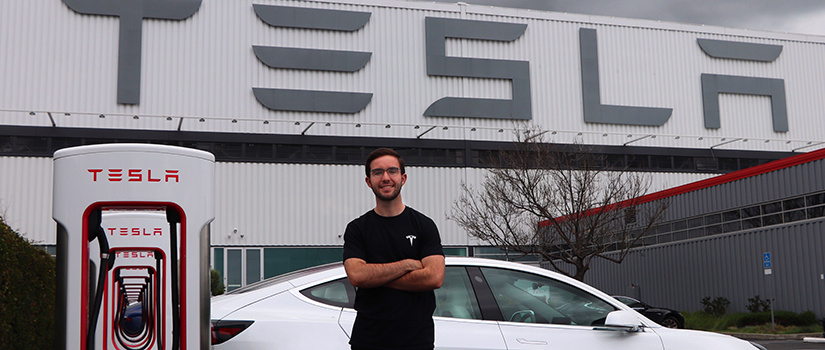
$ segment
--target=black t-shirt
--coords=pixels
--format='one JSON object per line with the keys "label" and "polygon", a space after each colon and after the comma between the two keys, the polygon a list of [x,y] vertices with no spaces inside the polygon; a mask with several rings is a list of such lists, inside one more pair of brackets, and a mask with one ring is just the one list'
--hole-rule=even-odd
{"label": "black t-shirt", "polygon": [[[383,349],[432,349],[434,340],[434,334],[432,316],[435,306],[434,292],[408,292],[385,287],[357,289],[355,302],[355,308],[358,312],[354,326],[350,343],[356,347]],[[382,217],[371,210],[348,224],[345,233],[343,260],[350,258],[360,258],[369,263],[389,263],[409,258],[419,260],[432,255],[444,255],[437,227],[431,219],[410,207],[406,208],[400,215],[393,217]]]}

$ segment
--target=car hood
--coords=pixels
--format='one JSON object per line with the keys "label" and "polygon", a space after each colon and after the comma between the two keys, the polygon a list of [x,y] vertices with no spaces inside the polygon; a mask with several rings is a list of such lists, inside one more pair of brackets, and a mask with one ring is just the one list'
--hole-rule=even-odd
{"label": "car hood", "polygon": [[670,350],[693,350],[697,349],[710,350],[754,350],[758,348],[745,341],[731,336],[710,332],[680,329],[663,328],[655,328],[655,332],[659,334],[665,349]]}

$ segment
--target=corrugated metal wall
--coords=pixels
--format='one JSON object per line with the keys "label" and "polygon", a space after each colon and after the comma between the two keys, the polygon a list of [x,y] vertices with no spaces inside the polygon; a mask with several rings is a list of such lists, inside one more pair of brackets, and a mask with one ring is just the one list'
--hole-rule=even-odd
{"label": "corrugated metal wall", "polygon": [[[507,80],[427,76],[424,21],[426,16],[527,24],[526,32],[514,42],[448,39],[446,45],[448,56],[529,61],[533,123],[553,132],[552,141],[620,145],[649,134],[632,145],[705,148],[790,150],[802,147],[822,148],[825,101],[819,97],[825,89],[825,39],[820,37],[774,33],[472,5],[383,0],[329,1],[268,0],[252,1],[205,1],[193,16],[181,21],[147,19],[142,22],[141,104],[116,104],[119,20],[115,17],[77,14],[58,0],[13,1],[0,3],[0,46],[3,50],[0,73],[0,124],[51,125],[48,111],[57,126],[152,129],[175,129],[211,131],[353,136],[416,137],[430,125],[440,126],[423,137],[438,139],[508,140],[513,123],[505,119],[423,117],[424,109],[442,97],[510,98],[512,88]],[[670,121],[660,127],[583,123],[579,41],[579,28],[597,29],[602,104],[674,108]],[[703,122],[700,75],[706,73],[784,79],[790,130],[784,133],[772,131],[767,98],[723,93],[720,99],[722,129],[705,129]],[[326,90],[373,93],[373,98],[364,110],[353,115],[268,110],[253,97],[252,87]],[[361,51],[373,54],[365,67],[354,73],[345,73],[269,68],[255,58],[252,45]],[[369,12],[371,16],[365,27],[352,33],[270,27],[254,15],[253,4]],[[778,59],[770,63],[711,58],[697,46],[697,38],[779,45],[784,49]],[[310,122],[321,123],[307,131]]]}
{"label": "corrugated metal wall", "polygon": [[[688,311],[700,310],[702,297],[724,297],[730,299],[732,311],[746,311],[747,299],[759,295],[763,298],[776,297],[776,309],[800,312],[810,310],[822,317],[825,313],[825,220],[818,218],[673,243],[657,245],[637,249],[620,265],[597,259],[586,276],[587,282],[609,293],[639,296],[648,303]],[[825,190],[825,160],[818,160],[672,197],[665,222],[800,196]],[[770,251],[773,260],[772,275],[764,275],[762,255]]]}
{"label": "corrugated metal wall", "polygon": [[[686,311],[697,311],[702,309],[701,299],[705,297],[723,297],[731,300],[730,311],[747,312],[748,299],[758,295],[763,299],[774,297],[776,310],[788,310],[798,312],[813,311],[820,317],[825,316],[825,239],[825,221],[820,219],[786,225],[639,249],[630,254],[620,266],[598,259],[585,277],[586,282],[602,290],[615,295],[626,295],[638,297],[650,304]],[[770,252],[772,257],[772,275],[765,275],[762,258],[764,252]]]}
{"label": "corrugated metal wall", "polygon": [[725,210],[729,208],[734,208],[801,195],[825,189],[825,160],[817,160],[790,168],[763,174],[742,180],[731,182],[708,188],[698,190],[672,197],[668,211],[664,220],[668,221]]}
{"label": "corrugated metal wall", "polygon": [[[270,246],[274,245],[335,246],[343,244],[341,236],[347,223],[375,207],[374,196],[364,180],[363,166],[231,163],[217,163],[216,219],[212,226],[212,245]],[[431,217],[438,225],[444,245],[460,246],[483,244],[472,239],[455,223],[445,218],[461,192],[460,183],[479,184],[486,170],[476,169],[417,167],[409,166],[407,170],[408,179],[401,194],[405,203]],[[685,183],[708,177],[704,174],[662,174],[655,183]]]}
{"label": "corrugated metal wall", "polygon": [[51,158],[0,157],[0,215],[9,226],[26,238],[36,243],[49,244],[56,244],[56,225],[52,217],[52,187],[53,162]]}
{"label": "corrugated metal wall", "polygon": [[[511,141],[514,122],[502,119],[423,117],[423,110],[442,97],[510,98],[512,88],[507,80],[433,76],[427,74],[424,18],[432,17],[528,24],[525,34],[513,42],[446,39],[447,56],[529,61],[533,123],[553,132],[545,134],[549,142],[706,148],[736,139],[720,148],[788,150],[808,146],[813,149],[823,141],[825,99],[818,98],[825,89],[825,39],[818,37],[471,5],[384,0],[328,1],[273,0],[247,1],[205,1],[194,15],[182,21],[142,20],[141,99],[137,106],[116,103],[119,19],[111,16],[80,15],[58,0],[0,1],[0,124],[130,129],[210,131],[291,134]],[[341,224],[372,206],[369,192],[356,192],[361,179],[341,166],[323,166],[227,163],[218,165],[218,216],[215,222],[214,244],[337,244]],[[2,158],[2,169],[11,174],[3,179],[0,197],[11,225],[45,243],[53,243],[53,226],[49,213],[51,163],[44,159]],[[672,118],[663,127],[652,127],[583,123],[579,37],[579,28],[597,29],[602,104],[673,108]],[[765,97],[722,94],[722,129],[705,129],[702,122],[700,78],[702,73],[741,75],[785,79],[790,131],[780,134],[771,130]],[[463,179],[475,184],[481,177],[479,170],[427,168],[412,176],[404,200],[432,216],[443,228],[448,244],[472,244],[459,228],[444,219]],[[332,90],[374,93],[369,106],[354,115],[276,111],[265,108],[252,96],[252,87]],[[269,68],[255,58],[253,45],[364,51],[373,54],[365,67],[353,74]],[[370,12],[367,26],[353,33],[269,27],[256,16],[252,4]],[[776,62],[760,63],[710,58],[697,47],[697,38],[780,45],[784,48]],[[655,174],[654,190],[708,177],[701,174]],[[21,202],[32,207],[19,210]]]}
{"label": "corrugated metal wall", "polygon": [[[245,246],[337,246],[344,243],[340,236],[349,221],[374,207],[374,197],[364,180],[363,167],[350,165],[324,165],[218,162],[216,166],[216,218],[212,225],[212,244],[222,246],[240,245]],[[51,217],[52,193],[52,159],[46,158],[0,157],[0,213],[11,227],[30,239],[43,244],[55,244],[55,224]],[[406,204],[419,210],[431,217],[438,224],[444,244],[456,246],[483,244],[472,239],[452,221],[446,220],[446,215],[461,192],[460,183],[464,181],[472,185],[480,184],[487,170],[476,169],[422,167],[411,166],[407,168],[408,180],[401,195]],[[661,173],[651,178],[653,191],[707,178],[708,174],[693,174]]]}

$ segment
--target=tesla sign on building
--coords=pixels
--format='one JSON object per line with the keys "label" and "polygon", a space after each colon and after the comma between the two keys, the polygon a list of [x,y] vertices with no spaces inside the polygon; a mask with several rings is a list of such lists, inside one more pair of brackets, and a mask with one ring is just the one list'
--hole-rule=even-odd
{"label": "tesla sign on building", "polygon": [[[465,5],[367,0],[352,2],[318,1],[240,1],[204,3],[200,0],[107,2],[80,0],[44,0],[35,5],[15,4],[2,16],[16,36],[5,35],[4,54],[16,61],[0,67],[0,123],[20,123],[19,111],[53,112],[48,121],[29,118],[25,123],[77,126],[100,125],[93,117],[156,118],[156,123],[143,122],[138,128],[279,133],[314,133],[368,136],[502,139],[510,136],[448,132],[450,126],[483,131],[511,128],[514,121],[527,122],[549,130],[608,136],[601,143],[626,143],[611,136],[629,134],[649,136],[639,145],[672,143],[653,136],[684,137],[682,147],[707,147],[698,138],[740,140],[724,147],[742,147],[742,140],[782,141],[797,149],[822,137],[812,131],[825,127],[816,112],[825,108],[818,92],[825,90],[825,80],[811,78],[825,75],[823,38],[687,26],[683,25]],[[416,131],[356,129],[351,127],[393,125],[417,126]],[[317,131],[294,127],[296,121],[318,122],[334,127]],[[46,15],[46,29],[15,23]],[[233,120],[232,130],[215,120]],[[440,126],[423,135],[420,126]],[[39,30],[48,30],[48,36],[37,35]]]}

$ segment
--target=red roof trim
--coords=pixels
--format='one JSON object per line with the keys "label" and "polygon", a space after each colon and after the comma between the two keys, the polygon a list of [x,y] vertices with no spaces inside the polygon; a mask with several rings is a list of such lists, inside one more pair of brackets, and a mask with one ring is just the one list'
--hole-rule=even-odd
{"label": "red roof trim", "polygon": [[[636,205],[670,197],[743,179],[779,170],[825,158],[825,148],[818,150],[789,157],[722,175],[656,192],[633,199]],[[614,207],[623,207],[628,204],[629,200],[608,206],[612,209]],[[549,219],[539,222],[539,226],[542,227],[550,225]],[[593,212],[601,208],[596,208],[589,210],[586,214]]]}

